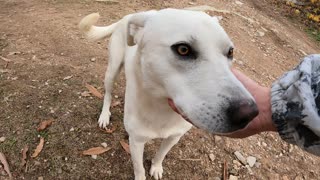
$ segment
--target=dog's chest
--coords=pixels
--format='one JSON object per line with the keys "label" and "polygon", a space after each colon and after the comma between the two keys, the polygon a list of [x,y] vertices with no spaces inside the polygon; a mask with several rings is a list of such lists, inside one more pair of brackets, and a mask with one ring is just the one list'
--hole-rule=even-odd
{"label": "dog's chest", "polygon": [[129,134],[133,134],[137,136],[140,136],[153,139],[154,138],[166,138],[173,135],[181,135],[188,131],[192,126],[191,124],[186,121],[179,115],[174,112],[170,109],[158,107],[158,108],[151,106],[141,106],[141,104],[137,106],[126,106],[125,110],[125,114],[124,123],[127,130]]}

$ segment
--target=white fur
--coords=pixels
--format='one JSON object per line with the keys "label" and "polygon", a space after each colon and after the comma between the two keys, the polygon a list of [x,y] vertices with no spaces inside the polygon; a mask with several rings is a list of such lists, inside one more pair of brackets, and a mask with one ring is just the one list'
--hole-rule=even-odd
{"label": "white fur", "polygon": [[[103,128],[109,124],[110,113],[111,93],[114,81],[123,64],[125,64],[126,84],[124,124],[129,136],[130,149],[134,168],[135,180],[145,180],[145,171],[143,165],[143,154],[144,144],[151,139],[160,138],[164,139],[159,150],[152,161],[150,175],[157,179],[161,179],[163,171],[162,162],[169,150],[179,141],[180,137],[193,126],[170,108],[168,104],[168,98],[172,99],[180,112],[189,117],[192,123],[197,126],[212,132],[227,131],[230,125],[225,121],[226,117],[220,118],[220,122],[211,117],[220,115],[224,113],[225,99],[219,98],[219,94],[232,98],[253,99],[250,95],[230,71],[230,61],[224,55],[233,44],[216,19],[210,17],[204,13],[181,10],[167,9],[159,11],[147,11],[126,16],[121,20],[109,26],[103,27],[93,26],[99,16],[95,14],[88,15],[80,22],[80,28],[89,39],[96,40],[111,35],[109,64],[105,75],[105,93],[103,109],[99,119],[99,126]],[[172,52],[171,45],[181,41],[192,42],[199,52],[199,57],[195,60],[181,60]]]}

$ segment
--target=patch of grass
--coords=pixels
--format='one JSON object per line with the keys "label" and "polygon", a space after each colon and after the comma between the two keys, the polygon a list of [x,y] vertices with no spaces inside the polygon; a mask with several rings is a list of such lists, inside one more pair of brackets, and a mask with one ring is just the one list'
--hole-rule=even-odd
{"label": "patch of grass", "polygon": [[305,30],[307,31],[306,32],[313,38],[317,41],[320,42],[320,30],[318,30],[313,28],[309,28]]}
{"label": "patch of grass", "polygon": [[46,139],[48,139],[49,134],[48,131],[41,131],[37,133],[39,134],[38,135]]}
{"label": "patch of grass", "polygon": [[0,151],[7,152],[8,152],[12,150],[13,150],[13,149],[17,142],[18,141],[14,138],[10,139],[12,138],[8,138],[2,143],[0,143]]}

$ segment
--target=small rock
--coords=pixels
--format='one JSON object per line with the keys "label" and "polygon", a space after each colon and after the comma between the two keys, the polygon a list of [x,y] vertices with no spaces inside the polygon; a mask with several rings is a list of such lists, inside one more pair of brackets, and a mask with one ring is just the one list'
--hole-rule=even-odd
{"label": "small rock", "polygon": [[256,162],[255,165],[256,168],[260,168],[261,164],[262,163]]}
{"label": "small rock", "polygon": [[248,157],[247,158],[247,162],[249,166],[249,167],[253,167],[256,162],[256,157],[250,156]]}
{"label": "small rock", "polygon": [[246,163],[247,163],[245,158],[239,151],[235,151],[234,153],[238,160],[244,165],[246,165]]}
{"label": "small rock", "polygon": [[209,156],[210,160],[213,161],[215,160],[215,158],[214,154],[210,153]]}
{"label": "small rock", "polygon": [[92,155],[90,156],[94,159],[97,159],[97,155]]}
{"label": "small rock", "polygon": [[72,78],[74,76],[71,75],[69,76],[67,76],[63,78],[63,80],[67,80]]}
{"label": "small rock", "polygon": [[216,135],[214,136],[215,142],[218,142],[222,140],[223,139],[219,136]]}
{"label": "small rock", "polygon": [[197,3],[193,2],[190,2],[187,4],[191,5],[195,5]]}
{"label": "small rock", "polygon": [[73,127],[68,131],[73,132],[75,129]]}
{"label": "small rock", "polygon": [[114,96],[116,99],[120,97],[117,95]]}
{"label": "small rock", "polygon": [[266,34],[265,33],[261,31],[257,31],[257,36],[262,37]]}
{"label": "small rock", "polygon": [[6,137],[1,137],[0,140],[0,142],[4,142],[6,139]]}
{"label": "small rock", "polygon": [[267,144],[264,142],[262,142],[262,146],[267,147]]}
{"label": "small rock", "polygon": [[236,176],[230,175],[229,178],[229,180],[238,180],[238,177]]}
{"label": "small rock", "polygon": [[235,1],[236,4],[241,6],[242,5],[244,4],[240,1]]}
{"label": "small rock", "polygon": [[107,148],[108,144],[107,146],[107,143],[104,142],[100,144],[105,148]]}
{"label": "small rock", "polygon": [[39,179],[37,180],[43,180],[45,179],[41,176],[37,178]]}
{"label": "small rock", "polygon": [[286,175],[282,177],[282,180],[291,180],[287,177],[289,176],[286,176]]}
{"label": "small rock", "polygon": [[91,58],[90,60],[91,62],[95,62],[96,60],[96,58]]}

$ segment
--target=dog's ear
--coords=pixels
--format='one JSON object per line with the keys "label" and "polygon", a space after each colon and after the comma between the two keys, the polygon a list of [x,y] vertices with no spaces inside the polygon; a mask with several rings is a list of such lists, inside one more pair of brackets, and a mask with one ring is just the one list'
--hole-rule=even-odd
{"label": "dog's ear", "polygon": [[142,30],[147,20],[148,19],[156,13],[155,9],[150,11],[142,12],[141,13],[137,13],[133,15],[129,18],[127,30],[127,42],[128,46],[132,46],[136,44],[137,44],[142,37]]}
{"label": "dog's ear", "polygon": [[218,22],[218,23],[224,18],[221,16],[213,16],[212,19],[213,17],[214,21]]}

